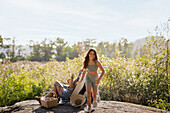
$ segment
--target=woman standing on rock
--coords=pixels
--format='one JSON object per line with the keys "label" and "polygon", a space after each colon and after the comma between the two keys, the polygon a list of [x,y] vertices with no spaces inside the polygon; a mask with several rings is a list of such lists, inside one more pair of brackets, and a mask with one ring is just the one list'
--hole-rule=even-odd
{"label": "woman standing on rock", "polygon": [[[105,72],[105,71],[102,66],[100,62],[98,60],[97,53],[95,49],[89,49],[89,50],[86,55],[85,58],[83,68],[83,73],[82,78],[79,82],[75,83],[77,84],[83,81],[83,79],[85,75],[86,74],[86,83],[87,97],[87,101],[88,105],[87,112],[91,112],[92,111],[91,106],[91,88],[92,86],[92,91],[93,103],[93,107],[96,107],[97,105],[97,88],[101,79],[103,76]],[[102,72],[100,76],[101,77],[98,77],[98,73],[97,72],[98,66]],[[86,73],[87,72],[87,75]]]}

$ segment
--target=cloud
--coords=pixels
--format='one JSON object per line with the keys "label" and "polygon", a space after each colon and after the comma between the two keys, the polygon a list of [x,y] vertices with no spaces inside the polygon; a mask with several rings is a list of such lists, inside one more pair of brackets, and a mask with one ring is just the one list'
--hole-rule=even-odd
{"label": "cloud", "polygon": [[10,0],[5,0],[5,2],[12,5],[16,5],[17,7],[26,8],[34,9],[34,10],[36,9],[45,10],[49,8],[46,8],[44,4],[42,4],[39,0],[39,2],[35,0],[14,0],[16,1]]}
{"label": "cloud", "polygon": [[88,2],[83,2],[84,4],[81,3],[81,1],[74,2],[52,1],[48,2],[50,1],[32,0],[19,0],[15,1],[7,0],[5,1],[9,4],[16,5],[18,7],[19,7],[24,10],[25,9],[29,9],[33,12],[31,13],[37,13],[45,15],[53,14],[57,15],[66,15],[79,16],[79,17],[91,19],[96,20],[111,21],[111,19],[104,16],[107,14],[109,14],[116,17],[121,15],[119,13],[112,10],[107,10],[109,9],[103,6],[102,6],[96,2],[92,2],[86,1]]}
{"label": "cloud", "polygon": [[127,36],[133,38],[140,37],[141,35],[146,33],[147,29],[153,28],[153,27],[161,22],[165,22],[167,18],[168,19],[170,7],[169,8],[170,0],[148,0],[140,1],[133,0],[127,1],[97,0],[78,0],[74,1],[68,0],[63,1],[57,0],[14,0],[4,0],[0,3],[2,4],[1,11],[0,23],[2,27],[0,29],[3,33],[1,34],[13,34],[19,38],[26,37],[30,39],[37,39],[45,37],[54,37],[57,35],[64,39],[68,39],[67,37],[73,38],[75,40],[80,40],[80,37],[94,37],[99,40],[106,39],[118,39],[123,36]]}

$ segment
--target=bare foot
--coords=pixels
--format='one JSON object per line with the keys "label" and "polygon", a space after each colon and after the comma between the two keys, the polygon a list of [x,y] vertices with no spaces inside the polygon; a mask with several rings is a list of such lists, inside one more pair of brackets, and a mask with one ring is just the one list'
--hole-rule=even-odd
{"label": "bare foot", "polygon": [[36,96],[35,97],[35,98],[40,104],[41,105],[40,97]]}

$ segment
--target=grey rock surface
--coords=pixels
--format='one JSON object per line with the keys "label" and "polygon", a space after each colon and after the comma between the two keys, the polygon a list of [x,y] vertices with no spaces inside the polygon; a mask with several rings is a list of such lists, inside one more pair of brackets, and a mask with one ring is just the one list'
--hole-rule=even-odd
{"label": "grey rock surface", "polygon": [[[27,100],[25,101],[19,102],[11,106],[4,107],[0,107],[0,112],[3,113],[85,113],[86,108],[87,104],[84,104],[82,107],[78,108],[72,106],[68,103],[64,104],[59,103],[59,104],[56,108],[52,108],[48,109],[40,106],[40,104],[35,100]],[[169,111],[167,111],[150,107],[140,105],[129,103],[124,102],[110,101],[101,101],[95,109],[93,107],[93,109],[92,113],[170,113]]]}

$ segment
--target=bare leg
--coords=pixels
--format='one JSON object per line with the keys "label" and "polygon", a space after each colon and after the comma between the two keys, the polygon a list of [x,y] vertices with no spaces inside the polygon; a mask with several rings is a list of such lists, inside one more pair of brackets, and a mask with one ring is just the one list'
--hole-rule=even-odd
{"label": "bare leg", "polygon": [[69,87],[72,88],[75,86],[73,84],[74,74],[73,75],[72,73],[70,82]]}
{"label": "bare leg", "polygon": [[61,96],[61,93],[64,88],[62,86],[60,82],[56,81],[55,80],[54,85],[51,91],[46,95],[44,96],[47,97],[52,97],[53,95],[57,95]]}
{"label": "bare leg", "polygon": [[[51,91],[46,95],[44,96],[47,97],[52,97],[55,93],[55,95],[59,94],[57,95],[61,96],[61,93],[63,89],[64,89],[60,83],[61,82],[56,81],[55,80],[54,85]],[[36,96],[35,95],[35,99],[41,104],[40,97]]]}
{"label": "bare leg", "polygon": [[93,89],[92,92],[92,96],[95,101],[97,98],[97,89]]}
{"label": "bare leg", "polygon": [[35,97],[35,98],[39,103],[41,105],[40,97],[36,96]]}
{"label": "bare leg", "polygon": [[91,107],[91,86],[87,86],[86,88],[87,92],[87,102],[89,107]]}
{"label": "bare leg", "polygon": [[46,95],[43,97],[52,97],[52,96],[57,94],[56,89],[54,86],[53,89]]}
{"label": "bare leg", "polygon": [[94,108],[97,107],[97,89],[93,89],[92,91],[93,101],[93,106]]}

